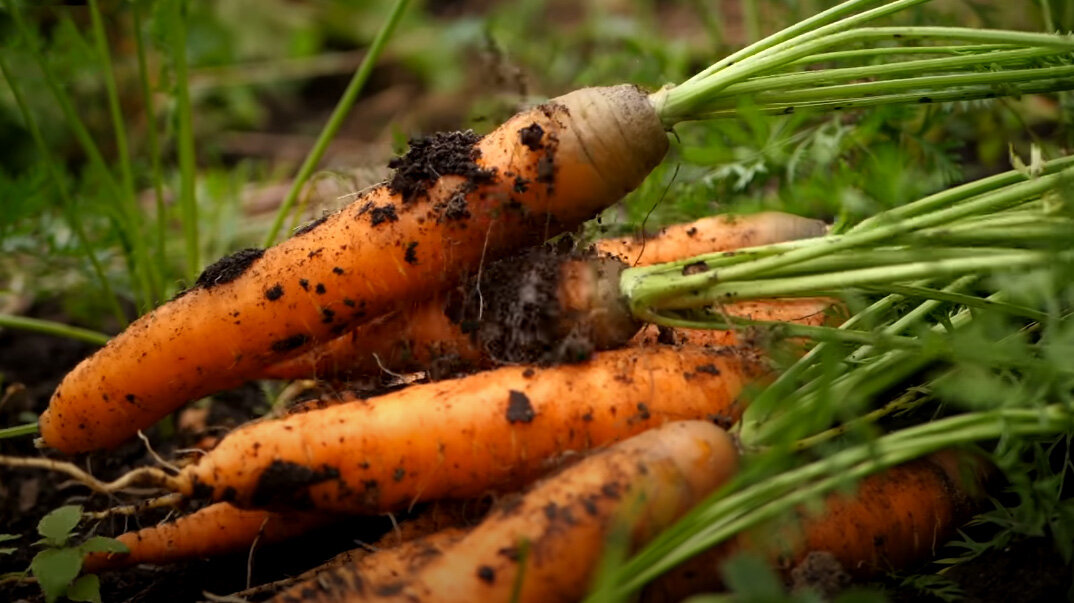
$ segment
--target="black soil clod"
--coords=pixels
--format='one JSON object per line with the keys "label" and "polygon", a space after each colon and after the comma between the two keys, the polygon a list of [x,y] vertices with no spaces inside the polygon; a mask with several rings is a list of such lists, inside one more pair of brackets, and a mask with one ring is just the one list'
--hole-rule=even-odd
{"label": "black soil clod", "polygon": [[328,219],[328,215],[324,215],[296,229],[292,236],[296,237],[307,233],[313,230],[322,224]]}
{"label": "black soil clod", "polygon": [[519,130],[520,142],[532,151],[536,151],[542,148],[542,138],[544,134],[544,130],[535,122],[530,125]]}
{"label": "black soil clod", "polygon": [[272,287],[265,291],[265,298],[271,301],[275,301],[280,299],[284,294],[284,290],[281,284],[277,283]]}
{"label": "black soil clod", "polygon": [[475,189],[470,183],[465,183],[458,188],[447,201],[435,204],[433,209],[437,214],[437,223],[442,223],[446,221],[460,221],[465,220],[471,217],[466,198],[466,195]]}
{"label": "black soil clod", "polygon": [[495,572],[493,568],[487,565],[483,565],[477,568],[477,577],[481,580],[487,583],[491,584],[495,582]]}
{"label": "black soil clod", "polygon": [[416,241],[408,243],[408,244],[405,250],[404,259],[407,263],[412,264],[416,264],[418,260],[416,253],[416,249],[419,244]]}
{"label": "black soil clod", "polygon": [[383,206],[375,207],[370,211],[371,219],[371,225],[376,226],[385,222],[393,222],[398,221],[398,216],[394,205],[389,203]]}
{"label": "black soil clod", "polygon": [[291,351],[296,349],[307,343],[309,340],[309,336],[305,334],[296,334],[276,341],[272,343],[271,348],[274,352],[282,353]]}
{"label": "black soil clod", "polygon": [[210,265],[200,274],[195,283],[196,287],[210,289],[218,285],[234,281],[249,269],[252,264],[264,254],[264,250],[257,248],[246,248],[224,257]]}
{"label": "black soil clod", "polygon": [[509,393],[509,402],[506,415],[507,419],[510,423],[531,423],[536,414],[529,399],[525,393],[512,389]]}
{"label": "black soil clod", "polygon": [[480,156],[480,150],[475,146],[481,137],[469,129],[463,132],[438,133],[431,136],[410,140],[410,148],[406,154],[390,161],[388,167],[395,170],[387,185],[391,193],[401,195],[405,204],[421,196],[426,195],[429,187],[443,175],[456,175],[465,177],[472,183],[489,182],[496,173],[492,170],[482,168],[475,162]]}
{"label": "black soil clod", "polygon": [[541,247],[492,263],[482,270],[480,278],[464,283],[446,304],[446,314],[486,352],[488,357],[500,363],[547,364],[582,361],[590,357],[594,347],[587,332],[563,331],[573,327],[561,308],[558,291],[562,262],[576,256]]}
{"label": "black soil clod", "polygon": [[720,375],[719,369],[713,364],[706,364],[695,367],[695,370],[700,373],[704,373],[716,376]]}
{"label": "black soil clod", "polygon": [[261,473],[251,498],[251,505],[260,507],[308,508],[310,502],[307,487],[312,485],[339,478],[339,469],[325,465],[319,470],[291,462],[275,460]]}
{"label": "black soil clod", "polygon": [[682,275],[687,276],[707,272],[711,268],[703,261],[696,262],[685,265],[682,270]]}
{"label": "black soil clod", "polygon": [[306,279],[299,279],[299,285],[303,290],[308,291],[309,291],[309,281]]}

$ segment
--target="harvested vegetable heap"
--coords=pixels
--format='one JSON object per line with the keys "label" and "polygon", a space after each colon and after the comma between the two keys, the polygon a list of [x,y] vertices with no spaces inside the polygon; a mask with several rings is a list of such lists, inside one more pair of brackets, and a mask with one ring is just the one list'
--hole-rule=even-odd
{"label": "harvested vegetable heap", "polygon": [[[136,321],[64,378],[39,422],[43,444],[66,455],[114,448],[189,401],[256,379],[330,380],[332,393],[234,429],[177,466],[139,468],[107,484],[73,464],[47,459],[1,459],[7,465],[53,468],[109,496],[149,485],[162,494],[102,513],[138,513],[153,507],[187,504],[195,511],[166,523],[120,535],[127,552],[93,552],[83,562],[89,571],[247,551],[356,515],[415,513],[382,548],[347,552],[301,577],[250,589],[246,596],[276,593],[278,601],[481,601],[672,600],[726,587],[719,567],[738,551],[757,553],[788,583],[820,571],[838,588],[925,560],[977,509],[998,472],[989,459],[990,442],[1003,437],[1053,437],[1074,432],[1070,408],[1050,400],[1035,407],[962,408],[928,403],[964,370],[947,340],[988,323],[978,315],[1001,316],[1026,332],[1059,328],[1070,307],[1029,301],[992,274],[1074,265],[1074,214],[1060,192],[1074,174],[1074,158],[1042,162],[940,192],[851,226],[777,213],[711,217],[646,236],[577,244],[570,233],[643,182],[669,151],[668,130],[684,121],[732,116],[743,107],[774,114],[981,98],[1074,88],[1074,40],[1064,36],[940,27],[866,28],[863,23],[924,2],[850,0],[728,56],[682,84],[649,94],[632,85],[581,89],[519,113],[484,137],[460,131],[413,140],[389,179],[273,247],[241,250],[207,267],[192,287]],[[911,46],[942,57],[805,71],[807,66],[854,58],[857,44],[879,41],[959,41],[962,46]],[[348,380],[401,374],[403,387],[373,395],[351,391]],[[1028,374],[1044,354],[1033,340],[1030,353],[1004,360],[1009,375]]]}

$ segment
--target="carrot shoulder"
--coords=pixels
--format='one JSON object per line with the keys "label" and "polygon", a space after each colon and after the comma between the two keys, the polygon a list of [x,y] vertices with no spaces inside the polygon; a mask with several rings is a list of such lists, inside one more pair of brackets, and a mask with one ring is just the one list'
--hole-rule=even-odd
{"label": "carrot shoulder", "polygon": [[143,317],[76,368],[61,382],[39,424],[46,445],[71,453],[115,446],[187,401],[242,382],[263,367],[306,350],[312,343],[340,335],[350,326],[392,310],[400,301],[420,299],[475,270],[481,262],[572,228],[638,185],[663,157],[669,144],[662,125],[646,95],[632,85],[578,90],[516,116],[482,139],[467,133],[440,135],[415,143],[407,156],[393,163],[396,171],[391,181],[361,194],[354,203],[271,249],[243,251],[210,267],[191,290]]}
{"label": "carrot shoulder", "polygon": [[604,351],[586,363],[545,368],[506,367],[454,380],[412,386],[377,398],[341,404],[239,428],[223,439],[218,446],[181,472],[170,487],[190,496],[197,494],[247,507],[311,507],[352,512],[379,512],[408,507],[415,502],[445,498],[473,498],[487,492],[517,487],[547,471],[560,455],[600,447],[670,421],[708,418],[731,424],[741,413],[735,400],[745,385],[763,372],[748,350],[661,347]]}
{"label": "carrot shoulder", "polygon": [[[682,421],[642,433],[588,457],[537,484],[521,498],[492,511],[486,520],[402,580],[368,584],[360,582],[361,588],[350,587],[341,579],[324,579],[325,588],[298,591],[303,598],[284,596],[275,599],[279,603],[302,600],[325,601],[478,601],[565,602],[579,600],[586,592],[612,531],[625,527],[628,546],[637,546],[668,525],[730,477],[737,468],[737,452],[731,439],[723,430],[707,422]],[[346,576],[350,568],[335,569],[333,576]]]}

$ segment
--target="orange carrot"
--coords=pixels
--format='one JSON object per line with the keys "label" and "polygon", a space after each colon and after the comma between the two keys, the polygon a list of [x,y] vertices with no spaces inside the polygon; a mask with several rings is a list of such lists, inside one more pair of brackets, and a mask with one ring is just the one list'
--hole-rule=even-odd
{"label": "orange carrot", "polygon": [[358,591],[370,585],[389,583],[401,580],[428,564],[468,533],[467,529],[460,527],[448,527],[384,547],[378,542],[372,551],[368,549],[357,549],[339,554],[321,566],[302,575],[298,584],[274,597],[273,601],[310,601],[329,600],[338,593]]}
{"label": "orange carrot", "polygon": [[664,128],[647,96],[632,85],[578,90],[515,116],[484,138],[466,133],[444,134],[413,143],[408,155],[391,163],[397,169],[389,182],[360,194],[353,204],[269,250],[244,250],[209,267],[193,288],[143,317],[76,368],[63,380],[39,422],[44,442],[66,454],[115,446],[187,401],[238,384],[265,367],[341,334],[352,325],[390,311],[403,302],[419,300],[475,271],[481,263],[572,228],[638,185],[669,148]]}
{"label": "orange carrot", "polygon": [[536,250],[491,264],[475,278],[465,280],[460,287],[372,323],[364,324],[298,357],[271,366],[261,372],[261,377],[283,379],[318,377],[351,378],[388,373],[428,371],[434,378],[505,363],[537,363],[584,360],[593,351],[622,346],[640,328],[619,293],[619,276],[624,266],[617,260],[578,254],[562,254],[547,250]]}
{"label": "orange carrot", "polygon": [[853,494],[833,493],[827,497],[820,513],[802,510],[796,523],[752,531],[711,549],[675,568],[647,587],[643,599],[647,601],[678,601],[694,593],[712,591],[722,587],[718,569],[725,560],[738,551],[751,551],[764,555],[786,577],[813,552],[826,551],[851,576],[864,579],[888,570],[903,568],[925,559],[953,534],[955,529],[971,513],[973,496],[979,493],[985,474],[976,458],[967,466],[966,457],[947,451],[895,467],[862,480]]}
{"label": "orange carrot", "polygon": [[597,241],[595,245],[599,253],[617,257],[629,265],[649,265],[680,260],[698,255],[793,240],[823,236],[827,231],[827,226],[823,221],[805,218],[781,212],[763,212],[750,215],[720,215],[703,218],[693,222],[668,226],[653,236],[612,238]]}
{"label": "orange carrot", "polygon": [[[268,544],[284,541],[337,521],[339,517],[329,513],[292,511],[285,513],[240,509],[228,503],[215,503],[165,523],[118,535],[117,539],[128,547],[129,554],[92,553],[86,557],[84,565],[90,573],[117,569],[138,564],[162,565],[190,559],[246,551],[257,542]],[[484,502],[435,503],[413,518],[403,522],[377,542],[374,547],[388,547],[445,529],[468,525],[488,508]],[[360,556],[352,550],[345,560],[355,560]]]}
{"label": "orange carrot", "polygon": [[[543,327],[535,335],[539,349],[533,350],[531,341],[503,343],[504,335],[528,337],[529,319],[509,326],[485,309],[519,304],[518,297],[543,284],[531,275],[539,274],[540,261],[552,261],[539,254],[535,263],[531,257],[505,259],[495,263],[455,291],[400,310],[374,323],[361,325],[301,355],[266,368],[259,376],[273,379],[327,378],[355,378],[389,372],[428,371],[435,379],[458,370],[488,368],[492,364],[541,360],[551,348],[582,347],[576,351],[584,357],[587,348],[606,349],[620,345],[636,328],[616,289],[619,270],[607,260],[595,270],[604,273],[597,287],[590,285],[592,269],[579,262],[565,262],[561,270],[573,270],[576,278],[560,278],[558,304],[527,304],[528,313],[554,313],[558,331],[546,334]],[[825,234],[825,223],[775,211],[743,216],[716,216],[669,227],[646,239],[607,239],[594,243],[598,254],[641,265],[686,258],[693,255]],[[606,330],[610,335],[591,342],[585,332],[595,316],[611,317],[618,328]],[[798,318],[807,307],[777,300],[771,319]],[[731,315],[765,314],[756,301],[727,306]],[[734,335],[720,330],[713,336],[701,330],[704,344],[734,340]],[[467,316],[459,316],[454,299],[467,298],[473,307]],[[469,330],[463,325],[472,321],[479,328]],[[586,309],[580,317],[578,308],[568,308],[568,303]],[[528,327],[519,334],[518,326]]]}
{"label": "orange carrot", "polygon": [[417,501],[450,498],[464,499],[518,486],[546,471],[559,455],[593,449],[674,420],[710,418],[729,425],[741,414],[736,398],[745,384],[764,372],[750,350],[733,348],[717,350],[665,346],[602,352],[586,363],[545,368],[506,367],[454,380],[417,385],[381,396],[246,425],[230,433],[214,448],[176,476],[160,480],[183,495],[231,501],[242,507],[306,507],[353,512],[380,512],[407,507]]}
{"label": "orange carrot", "polygon": [[610,535],[624,528],[628,547],[638,546],[670,523],[730,477],[737,468],[737,449],[726,432],[705,421],[674,422],[631,438],[592,455],[537,484],[515,503],[493,511],[485,521],[401,581],[374,583],[346,578],[355,574],[355,568],[334,569],[323,590],[311,587],[276,598],[277,603],[300,601],[502,601],[541,602],[576,601],[585,595]]}
{"label": "orange carrot", "polygon": [[[754,320],[786,322],[815,326],[820,326],[831,322],[836,315],[832,312],[837,306],[837,302],[830,298],[788,298],[784,299],[758,300],[737,302],[720,306],[720,310],[730,316]],[[750,339],[751,328],[745,327],[735,330],[711,329],[661,328],[655,325],[647,325],[631,339],[631,345],[652,345],[657,343],[698,345],[705,346],[728,346],[753,343]]]}
{"label": "orange carrot", "polygon": [[256,541],[266,544],[283,541],[330,523],[336,519],[331,514],[321,513],[292,512],[284,514],[258,510],[243,510],[226,503],[216,503],[169,522],[122,534],[116,538],[128,547],[130,553],[91,553],[83,562],[87,572],[94,573],[143,563],[164,564],[184,560],[246,550]]}

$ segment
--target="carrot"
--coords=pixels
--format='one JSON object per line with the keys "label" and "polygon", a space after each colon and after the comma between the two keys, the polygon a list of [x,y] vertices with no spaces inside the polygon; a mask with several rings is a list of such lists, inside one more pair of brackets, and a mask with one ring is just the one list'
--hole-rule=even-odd
{"label": "carrot", "polygon": [[398,581],[418,570],[441,555],[448,548],[460,540],[469,531],[462,527],[451,526],[385,547],[375,543],[373,550],[363,548],[345,552],[334,557],[324,564],[302,575],[300,580],[289,582],[294,585],[272,599],[278,601],[314,601],[323,600],[331,593],[357,591],[370,584],[378,584]]}
{"label": "carrot", "polygon": [[83,562],[87,572],[94,573],[144,563],[161,564],[246,550],[256,541],[266,544],[283,541],[330,523],[335,519],[331,514],[295,512],[281,514],[260,510],[243,510],[226,503],[215,503],[169,522],[122,534],[116,538],[128,547],[130,553],[90,553]]}
{"label": "carrot", "polygon": [[761,212],[756,214],[739,216],[726,214],[703,218],[693,222],[668,226],[651,236],[611,238],[597,241],[594,245],[601,254],[617,257],[629,265],[643,266],[680,260],[698,255],[800,239],[824,236],[827,232],[827,226],[823,221],[805,218],[781,212]]}
{"label": "carrot", "polygon": [[[268,544],[284,541],[337,521],[338,516],[321,512],[296,512],[278,513],[257,509],[240,509],[228,503],[215,503],[168,522],[121,534],[115,537],[129,548],[126,554],[94,553],[87,556],[84,563],[90,572],[108,571],[139,564],[162,565],[184,560],[246,551],[257,542]],[[467,525],[487,507],[483,502],[435,503],[410,520],[401,522],[398,528],[387,533],[375,546],[392,546],[448,528]],[[358,554],[353,550],[345,559],[358,559]]]}
{"label": "carrot", "polygon": [[537,602],[576,601],[584,595],[610,536],[624,527],[628,546],[638,545],[666,526],[726,480],[737,468],[737,453],[731,438],[721,429],[704,421],[674,422],[633,437],[586,458],[539,483],[518,500],[492,512],[486,520],[403,580],[378,583],[346,578],[357,570],[345,567],[332,572],[333,577],[322,581],[326,589],[308,588],[276,598],[277,603],[297,601],[506,601]]}
{"label": "carrot", "polygon": [[420,500],[473,498],[489,491],[515,488],[546,471],[559,455],[593,449],[674,420],[709,418],[731,424],[741,412],[735,398],[746,384],[763,372],[750,350],[660,346],[602,352],[586,363],[545,368],[506,367],[454,380],[417,385],[375,398],[345,403],[240,427],[176,476],[159,476],[161,484],[185,495],[232,502],[241,507],[294,507],[372,513],[404,508]]}
{"label": "carrot", "polygon": [[752,531],[711,549],[673,569],[648,586],[643,596],[645,601],[678,601],[693,593],[716,590],[722,587],[718,568],[728,558],[738,551],[753,551],[766,557],[786,578],[814,552],[827,552],[847,574],[862,580],[886,571],[907,567],[926,558],[951,536],[959,523],[968,517],[973,508],[972,501],[986,475],[975,458],[968,468],[965,458],[948,450],[895,467],[862,480],[853,494],[833,493],[827,497],[819,514],[800,510],[800,520],[794,524]]}
{"label": "carrot", "polygon": [[[595,261],[592,268],[579,261],[565,261],[560,266],[557,297],[550,304],[526,303],[519,298],[533,290],[543,291],[552,287],[543,284],[541,263],[558,261],[541,254],[497,261],[451,293],[400,310],[374,323],[364,324],[297,357],[270,366],[259,375],[264,378],[295,379],[312,377],[349,379],[389,372],[427,371],[435,378],[461,370],[486,368],[498,363],[529,362],[575,356],[584,358],[590,349],[608,349],[622,344],[637,328],[617,290],[620,268],[610,259]],[[752,245],[822,235],[828,227],[822,222],[776,211],[744,216],[716,216],[669,227],[644,240],[630,238],[598,240],[593,246],[601,256],[644,265]],[[760,313],[757,302],[729,305],[729,314]],[[610,325],[603,337],[592,338],[590,326],[598,316],[607,318],[599,324]],[[772,302],[792,305],[796,309],[776,310],[774,319],[799,315],[795,302]],[[734,341],[734,335],[720,330],[713,341]],[[515,307],[541,318],[519,320]],[[460,317],[458,298],[465,299],[470,310]],[[491,313],[489,309],[512,308],[506,315]],[[538,328],[530,334],[534,322]],[[476,328],[465,328],[471,322]]]}
{"label": "carrot", "polygon": [[444,134],[413,143],[409,153],[391,164],[396,169],[391,181],[360,194],[354,203],[295,236],[267,250],[244,250],[207,268],[194,287],[140,319],[72,371],[59,386],[39,423],[44,443],[67,454],[115,446],[189,400],[241,383],[268,365],[308,349],[311,344],[338,336],[351,326],[443,289],[488,260],[574,227],[637,186],[665,154],[668,144],[663,125],[648,97],[634,86],[581,89],[519,114],[482,139],[471,133]]}
{"label": "carrot", "polygon": [[[813,326],[821,326],[831,321],[837,302],[830,298],[787,298],[779,299],[736,302],[720,306],[720,310],[730,316],[755,320],[782,322],[789,322]],[[631,340],[631,345],[651,345],[659,343],[710,346],[729,346],[754,343],[749,339],[750,328],[745,327],[739,330],[672,328],[662,328],[655,325],[646,325]]]}
{"label": "carrot", "polygon": [[313,349],[303,355],[268,367],[259,376],[278,379],[296,379],[310,376],[352,378],[388,373],[427,371],[435,378],[505,363],[540,363],[584,360],[593,351],[623,346],[639,327],[619,293],[619,276],[624,266],[617,260],[582,254],[537,250],[495,262],[451,291],[374,322],[356,326],[346,334]]}

